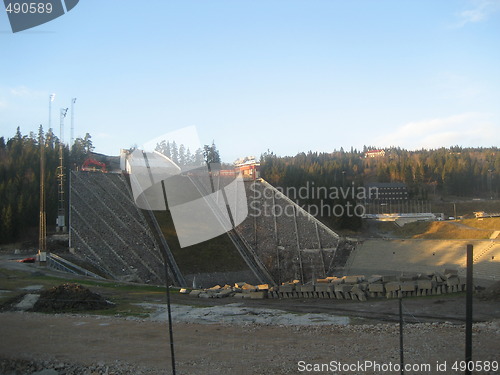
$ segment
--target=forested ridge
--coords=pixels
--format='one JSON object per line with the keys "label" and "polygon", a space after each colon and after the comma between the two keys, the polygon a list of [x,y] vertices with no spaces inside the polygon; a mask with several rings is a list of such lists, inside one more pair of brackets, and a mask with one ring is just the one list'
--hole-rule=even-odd
{"label": "forested ridge", "polygon": [[[370,182],[402,182],[407,184],[411,199],[438,199],[453,196],[476,198],[498,198],[500,183],[498,176],[500,169],[500,153],[498,147],[482,148],[464,148],[458,146],[433,150],[410,151],[399,148],[384,149],[386,156],[366,158],[364,153],[375,148],[366,146],[362,151],[352,149],[347,152],[343,150],[326,153],[310,152],[289,156],[279,156],[269,151],[261,155],[261,175],[274,186],[283,188],[290,187],[300,188],[308,183],[316,186],[341,187],[363,186]],[[50,128],[46,131],[40,126],[37,133],[22,134],[20,128],[11,139],[0,136],[0,244],[19,240],[25,233],[36,233],[39,216],[40,161],[40,146],[45,147],[47,226],[50,230],[54,228],[57,214],[57,169],[59,165],[59,139]],[[65,172],[80,166],[93,150],[91,136],[87,133],[84,138],[77,138],[72,146],[63,145]],[[185,159],[186,164],[198,163],[202,160],[220,161],[219,152],[214,143],[204,149],[197,150],[192,154],[186,150],[178,150],[176,145],[158,145],[161,152],[178,154],[179,163]],[[334,218],[325,222],[342,227],[355,227],[359,225],[359,218]],[[346,200],[331,203],[346,204]]]}
{"label": "forested ridge", "polygon": [[386,155],[371,158],[364,155],[373,148],[365,147],[363,151],[352,150],[348,152],[342,150],[329,153],[308,152],[289,157],[280,157],[269,151],[261,156],[261,176],[275,186],[287,187],[292,186],[299,187],[307,181],[313,182],[318,186],[351,186],[353,182],[358,187],[371,182],[401,182],[407,184],[412,199],[426,199],[431,193],[437,196],[488,197],[492,194],[496,196],[499,190],[500,153],[498,147],[484,148],[464,148],[457,146],[432,150],[409,151],[399,148],[384,149]]}
{"label": "forested ridge", "polygon": [[[23,135],[18,127],[15,136],[6,140],[2,135],[0,139],[0,243],[7,243],[23,238],[24,235],[37,230],[39,222],[40,180],[40,146],[43,145],[45,152],[45,176],[46,198],[47,226],[49,230],[54,229],[57,215],[57,169],[59,165],[59,151],[60,141],[51,128],[46,131],[40,126],[37,133],[31,132],[27,135]],[[71,167],[80,166],[92,149],[91,135],[87,134],[84,138],[77,138],[70,150],[66,144],[63,148],[65,170]]]}

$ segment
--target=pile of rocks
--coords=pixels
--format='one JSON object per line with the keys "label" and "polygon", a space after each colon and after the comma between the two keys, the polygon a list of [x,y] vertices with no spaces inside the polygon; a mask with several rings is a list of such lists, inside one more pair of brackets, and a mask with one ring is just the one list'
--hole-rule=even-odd
{"label": "pile of rocks", "polygon": [[57,312],[80,311],[107,309],[115,305],[108,301],[103,297],[78,284],[71,283],[67,283],[52,288],[41,293],[39,298],[34,305],[32,310],[39,312]]}
{"label": "pile of rocks", "polygon": [[403,275],[399,276],[393,275],[373,275],[367,278],[363,275],[359,275],[339,277],[329,277],[322,279],[317,279],[315,283],[302,285],[298,279],[272,288],[268,284],[254,286],[246,283],[237,283],[233,286],[227,285],[222,287],[218,285],[208,289],[188,291],[184,289],[180,292],[201,298],[221,298],[228,297],[258,299],[267,298],[320,298],[365,301],[369,298],[389,298],[410,297],[445,294],[465,291],[466,279],[458,276],[458,271],[453,269],[446,269],[444,273],[434,272],[426,274]]}

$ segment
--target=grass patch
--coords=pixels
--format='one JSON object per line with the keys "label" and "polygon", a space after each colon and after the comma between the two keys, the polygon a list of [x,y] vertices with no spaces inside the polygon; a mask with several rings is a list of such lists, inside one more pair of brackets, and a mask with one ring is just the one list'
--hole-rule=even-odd
{"label": "grass patch", "polygon": [[217,237],[196,245],[191,246],[181,249],[177,236],[173,222],[169,211],[156,211],[155,214],[157,220],[167,241],[179,267],[184,274],[239,271],[247,269],[247,266],[239,254],[226,234]]}
{"label": "grass patch", "polygon": [[469,229],[462,226],[456,225],[456,223],[442,222],[428,222],[426,227],[424,231],[415,234],[410,238],[425,239],[488,239],[490,235],[490,231],[486,231],[472,228]]}
{"label": "grass patch", "polygon": [[466,219],[461,221],[462,224],[469,226],[469,227],[478,229],[494,231],[496,230],[500,230],[500,217],[493,217],[493,218],[471,219]]}
{"label": "grass patch", "polygon": [[372,230],[376,230],[379,234],[384,234],[390,237],[408,239],[489,239],[494,227],[500,228],[500,221],[493,220],[489,223],[482,223],[476,219],[468,219],[466,220],[449,222],[443,221],[425,221],[409,223],[400,228],[392,222],[376,222],[370,223]]}
{"label": "grass patch", "polygon": [[[88,288],[93,292],[100,294],[106,299],[114,303],[116,305],[107,309],[93,310],[78,310],[78,313],[82,313],[98,315],[132,317],[146,318],[151,311],[137,304],[142,302],[157,303],[166,303],[166,288],[161,286],[129,284],[127,283],[119,283],[115,281],[64,278],[46,275],[42,275],[37,272],[32,272],[4,269],[0,269],[0,283],[2,290],[10,291],[0,293],[0,304],[4,304],[28,292],[22,288],[32,285],[42,285],[44,290],[66,283],[74,283],[79,284]],[[178,289],[171,289],[171,293],[175,294],[178,293]]]}

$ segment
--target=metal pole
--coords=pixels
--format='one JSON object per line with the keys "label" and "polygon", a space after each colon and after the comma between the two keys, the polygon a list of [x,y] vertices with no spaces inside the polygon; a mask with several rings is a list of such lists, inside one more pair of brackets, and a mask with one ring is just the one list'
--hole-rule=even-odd
{"label": "metal pole", "polygon": [[[169,333],[170,347],[171,358],[172,374],[176,375],[175,354],[175,350],[173,333],[172,316],[171,310],[170,291],[169,263],[167,252],[168,245],[165,240],[165,248],[162,248],[161,252],[163,256],[164,260],[166,282],[167,310]],[[162,187],[163,197],[166,205],[167,203],[167,198],[165,185],[163,180],[161,183]],[[157,221],[151,209],[149,213],[154,223]],[[159,231],[159,235],[161,236],[161,231]]]}
{"label": "metal pole", "polygon": [[71,127],[70,142],[69,146],[70,150],[70,152],[74,142],[74,105],[76,101],[76,98],[72,98],[71,107]]}
{"label": "metal pole", "polygon": [[467,269],[466,292],[466,321],[465,334],[466,338],[465,347],[465,360],[467,367],[465,373],[467,375],[472,374],[469,368],[469,364],[472,360],[472,329],[473,307],[473,245],[468,243],[467,248]]}
{"label": "metal pole", "polygon": [[51,128],[51,106],[53,105],[51,105],[55,98],[55,94],[50,94],[49,99],[49,121],[48,126],[50,130]]}
{"label": "metal pole", "polygon": [[40,155],[40,202],[39,225],[39,249],[38,254],[45,253],[46,251],[46,218],[45,195],[45,140],[42,132],[39,139]]}
{"label": "metal pole", "polygon": [[175,357],[173,332],[172,321],[171,305],[170,298],[170,280],[168,270],[168,264],[166,258],[164,261],[165,267],[166,279],[166,283],[167,307],[169,331],[170,347],[171,356],[172,374],[176,375]]}
{"label": "metal pole", "polygon": [[403,338],[403,324],[402,303],[402,297],[400,297],[399,300],[399,326],[400,346],[400,367],[401,365],[400,371],[401,375],[405,374],[404,373],[404,359]]}

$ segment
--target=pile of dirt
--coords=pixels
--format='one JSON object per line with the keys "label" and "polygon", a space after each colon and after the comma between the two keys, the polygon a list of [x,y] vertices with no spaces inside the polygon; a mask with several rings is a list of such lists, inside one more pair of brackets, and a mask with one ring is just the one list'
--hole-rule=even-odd
{"label": "pile of dirt", "polygon": [[480,292],[478,296],[481,300],[498,301],[500,301],[500,281],[496,282]]}
{"label": "pile of dirt", "polygon": [[97,310],[105,309],[114,306],[114,304],[108,301],[100,295],[91,291],[87,288],[75,283],[66,283],[42,292],[38,300],[33,307],[33,311],[42,312],[63,312],[74,311]]}

